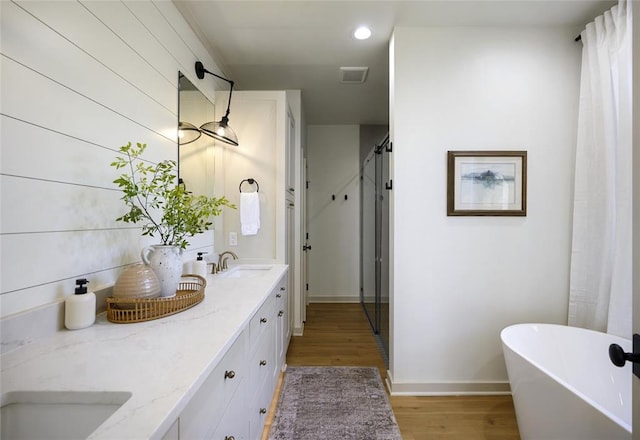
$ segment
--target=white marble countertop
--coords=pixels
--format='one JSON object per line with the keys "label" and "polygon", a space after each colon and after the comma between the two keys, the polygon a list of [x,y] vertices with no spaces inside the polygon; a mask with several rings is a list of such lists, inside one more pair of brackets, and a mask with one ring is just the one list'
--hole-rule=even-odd
{"label": "white marble countertop", "polygon": [[190,309],[168,317],[143,323],[115,324],[108,322],[105,314],[99,315],[94,326],[76,331],[64,330],[0,356],[2,394],[12,391],[100,391],[131,392],[131,397],[88,438],[95,439],[140,439],[161,438],[169,428],[239,334],[279,281],[286,270],[287,265],[272,265],[271,269],[256,278],[225,278],[208,274],[205,301]]}

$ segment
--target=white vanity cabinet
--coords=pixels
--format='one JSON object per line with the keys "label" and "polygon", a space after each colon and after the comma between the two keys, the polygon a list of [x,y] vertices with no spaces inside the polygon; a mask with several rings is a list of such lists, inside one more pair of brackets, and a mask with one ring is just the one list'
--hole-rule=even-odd
{"label": "white vanity cabinet", "polygon": [[[208,275],[204,300],[196,306],[177,314],[133,324],[116,324],[109,322],[105,313],[98,314],[95,325],[82,331],[47,331],[36,340],[16,339],[22,346],[4,352],[0,358],[0,380],[4,394],[30,390],[42,392],[73,390],[79,396],[96,389],[97,379],[102,393],[113,394],[116,410],[88,436],[93,440],[135,439],[194,440],[259,440],[283,365],[286,348],[285,328],[278,313],[286,308],[282,303],[288,268],[284,264],[264,264],[259,269],[225,277]],[[59,317],[59,303],[42,310],[35,310],[2,323],[3,335],[16,335],[36,319],[54,323]],[[119,358],[122,362],[104,362],[108,358]]]}
{"label": "white vanity cabinet", "polygon": [[234,398],[244,399],[245,389],[240,385],[247,380],[248,368],[244,359],[247,330],[244,330],[236,340],[193,397],[180,415],[179,425],[180,439],[212,439],[214,431],[222,419]]}
{"label": "white vanity cabinet", "polygon": [[200,440],[206,439],[223,440],[259,440],[261,436],[280,373],[283,368],[289,340],[287,276],[286,270],[275,287],[269,293],[255,314],[251,317],[238,336],[209,376],[183,410],[177,422],[179,436],[175,437],[176,423],[163,438],[172,438]]}
{"label": "white vanity cabinet", "polygon": [[[247,440],[251,438],[249,434],[249,425],[246,416],[246,389],[247,381],[245,380],[241,385],[243,392],[235,395],[231,401],[215,432],[211,438],[213,440]],[[181,436],[180,439],[186,438]],[[258,436],[253,438],[259,439]]]}
{"label": "white vanity cabinet", "polygon": [[[275,295],[276,299],[275,303],[276,317],[276,337],[275,341],[276,357],[276,362],[281,368],[285,365],[286,359],[286,354],[292,331],[289,298],[289,291],[287,287],[287,283],[283,280],[277,289]],[[276,375],[280,373],[277,371]]]}
{"label": "white vanity cabinet", "polygon": [[176,419],[172,425],[162,438],[162,440],[178,440],[180,439],[179,428],[179,419]]}
{"label": "white vanity cabinet", "polygon": [[286,275],[273,290],[261,308],[251,321],[250,347],[251,359],[249,370],[250,379],[249,400],[250,434],[252,439],[259,439],[262,433],[279,374],[283,367],[283,360],[278,355],[277,349],[281,339],[279,322],[282,317],[278,316],[281,305],[281,288],[286,284]]}

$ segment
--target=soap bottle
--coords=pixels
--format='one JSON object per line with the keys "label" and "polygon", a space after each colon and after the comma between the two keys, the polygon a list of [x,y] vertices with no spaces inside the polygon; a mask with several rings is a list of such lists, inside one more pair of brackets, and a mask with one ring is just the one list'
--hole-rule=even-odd
{"label": "soap bottle", "polygon": [[188,260],[183,263],[182,275],[186,275],[194,273],[193,272],[193,268],[194,260]]}
{"label": "soap bottle", "polygon": [[85,279],[77,279],[76,282],[75,294],[66,298],[65,303],[65,327],[70,330],[82,329],[90,326],[95,322],[96,310],[96,295],[92,292],[87,292],[87,287],[85,286],[89,281]]}
{"label": "soap bottle", "polygon": [[205,252],[198,252],[196,260],[192,263],[192,274],[198,275],[206,279],[207,269],[207,262],[203,259],[202,255],[207,253]]}

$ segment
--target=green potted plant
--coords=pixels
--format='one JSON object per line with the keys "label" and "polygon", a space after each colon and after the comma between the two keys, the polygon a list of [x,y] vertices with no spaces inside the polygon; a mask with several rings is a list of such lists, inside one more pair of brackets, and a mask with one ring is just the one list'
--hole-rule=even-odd
{"label": "green potted plant", "polygon": [[167,297],[175,295],[182,268],[182,250],[188,246],[187,238],[208,230],[212,223],[213,217],[221,214],[223,206],[236,208],[224,197],[197,196],[187,191],[184,185],[177,184],[176,161],[167,160],[154,164],[143,161],[141,157],[146,148],[146,144],[137,143],[134,147],[130,142],[120,148],[120,154],[111,165],[117,169],[127,170],[114,181],[123,192],[122,199],[129,211],[115,220],[142,225],[142,236],[158,237],[161,243],[142,249],[142,260],[154,270],[161,284],[161,296]]}

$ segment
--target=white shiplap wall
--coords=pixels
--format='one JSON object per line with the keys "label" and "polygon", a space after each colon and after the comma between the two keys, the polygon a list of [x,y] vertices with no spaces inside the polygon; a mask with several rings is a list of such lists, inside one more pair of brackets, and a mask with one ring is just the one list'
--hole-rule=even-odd
{"label": "white shiplap wall", "polygon": [[[201,60],[209,70],[216,71],[218,67],[170,1],[1,1],[0,5],[1,33],[0,63],[1,81],[0,121],[1,137],[0,177],[1,207],[0,240],[0,313],[2,317],[56,301],[73,292],[74,279],[87,276],[93,290],[112,284],[124,266],[139,261],[139,249],[155,240],[141,238],[139,228],[114,221],[123,211],[120,193],[112,182],[118,174],[109,166],[120,146],[130,141],[148,143],[146,159],[153,162],[177,158],[176,134],[178,101],[178,71],[182,71],[213,101],[216,85],[212,79],[197,80],[193,67],[195,60]],[[213,232],[191,239],[191,253],[196,249],[212,250]]]}

